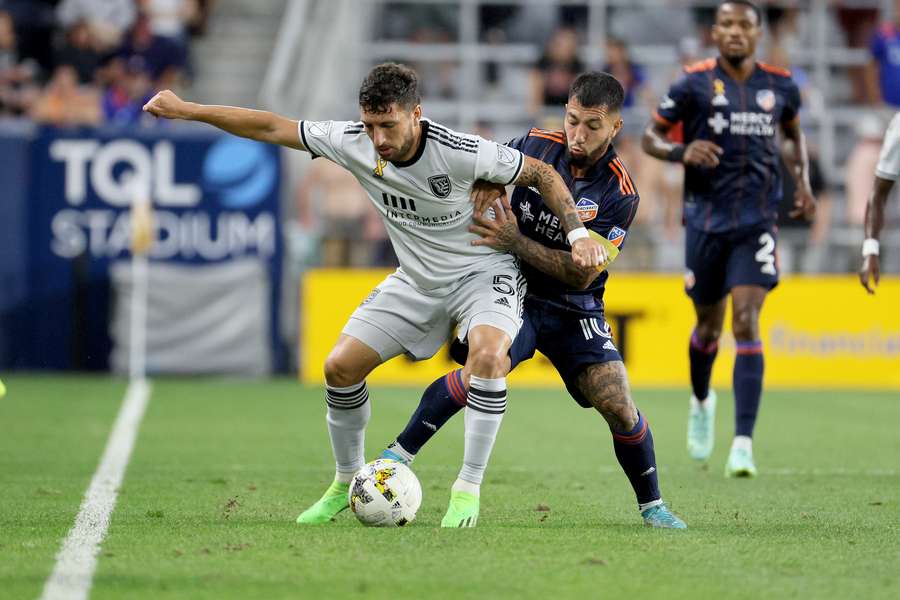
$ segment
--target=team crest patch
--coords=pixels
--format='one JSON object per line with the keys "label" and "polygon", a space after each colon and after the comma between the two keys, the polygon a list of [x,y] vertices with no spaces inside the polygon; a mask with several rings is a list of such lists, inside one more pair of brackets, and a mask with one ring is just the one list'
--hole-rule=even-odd
{"label": "team crest patch", "polygon": [[773,91],[768,89],[763,90],[759,90],[756,95],[756,102],[762,109],[768,112],[774,108],[776,103],[776,97]]}
{"label": "team crest patch", "polygon": [[332,121],[320,121],[318,122],[312,122],[308,124],[308,130],[311,135],[319,137],[323,137],[328,135],[330,131],[332,125]]}
{"label": "team crest patch", "polygon": [[610,231],[607,238],[610,243],[617,248],[620,247],[624,240],[626,235],[626,231],[618,227],[613,227]]}
{"label": "team crest patch", "polygon": [[583,197],[577,201],[576,206],[579,218],[583,222],[591,221],[597,216],[599,207],[597,203],[587,198]]}
{"label": "team crest patch", "polygon": [[727,97],[725,95],[725,83],[720,79],[715,79],[713,83],[713,88],[714,95],[712,99],[712,106],[725,106],[729,104]]}
{"label": "team crest patch", "polygon": [[516,156],[513,151],[509,148],[503,145],[497,144],[498,154],[498,158],[499,162],[506,164],[514,164]]}
{"label": "team crest patch", "polygon": [[448,174],[440,174],[428,178],[429,185],[434,195],[440,198],[445,198],[449,196],[451,191],[451,183]]}

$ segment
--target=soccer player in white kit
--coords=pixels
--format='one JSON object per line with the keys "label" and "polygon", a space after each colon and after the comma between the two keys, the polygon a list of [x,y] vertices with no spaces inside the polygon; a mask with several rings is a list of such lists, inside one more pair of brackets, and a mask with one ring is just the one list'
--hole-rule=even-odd
{"label": "soccer player in white kit", "polygon": [[885,222],[884,213],[886,203],[896,181],[900,176],[900,113],[896,113],[892,119],[885,134],[879,159],[875,172],[873,188],[866,207],[864,226],[865,237],[862,247],[863,262],[859,274],[861,284],[870,294],[874,294],[880,279],[880,234]]}
{"label": "soccer player in white kit", "polygon": [[296,121],[264,111],[189,103],[167,90],[156,95],[143,108],[158,117],[201,121],[242,137],[274,143],[325,157],[348,169],[358,179],[382,217],[401,266],[381,283],[354,312],[325,362],[327,422],[336,464],[336,478],[319,500],[297,518],[297,523],[325,523],[348,506],[349,481],[364,462],[364,433],[371,411],[365,377],[381,363],[402,353],[418,360],[430,358],[441,346],[452,324],[457,324],[459,338],[468,342],[471,373],[466,412],[463,468],[452,487],[445,527],[475,526],[478,514],[477,494],[506,406],[507,352],[519,329],[525,286],[513,255],[471,244],[478,237],[468,231],[474,208],[468,197],[474,180],[535,187],[562,224],[572,248],[573,262],[582,266],[598,266],[606,260],[606,251],[584,229],[568,188],[551,166],[507,147],[472,135],[457,133],[422,117],[417,77],[410,68],[388,62],[371,69],[359,91],[361,122]]}

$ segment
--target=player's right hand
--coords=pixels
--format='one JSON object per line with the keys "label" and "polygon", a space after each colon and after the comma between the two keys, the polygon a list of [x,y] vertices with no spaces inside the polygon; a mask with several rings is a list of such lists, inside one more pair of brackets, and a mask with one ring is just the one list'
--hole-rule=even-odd
{"label": "player's right hand", "polygon": [[682,161],[686,165],[698,167],[712,168],[717,167],[720,161],[719,158],[723,153],[723,149],[716,144],[708,140],[695,140],[686,146]]}
{"label": "player's right hand", "polygon": [[874,294],[880,278],[880,267],[878,255],[869,255],[864,258],[859,274],[860,282],[869,294]]}
{"label": "player's right hand", "polygon": [[476,219],[482,216],[489,208],[493,207],[495,202],[506,195],[506,190],[504,186],[483,180],[476,180],[472,187],[470,198],[474,205],[474,216]]}
{"label": "player's right hand", "polygon": [[170,119],[184,119],[188,117],[187,108],[189,104],[181,99],[170,90],[164,90],[159,92],[143,106],[143,110],[155,116]]}

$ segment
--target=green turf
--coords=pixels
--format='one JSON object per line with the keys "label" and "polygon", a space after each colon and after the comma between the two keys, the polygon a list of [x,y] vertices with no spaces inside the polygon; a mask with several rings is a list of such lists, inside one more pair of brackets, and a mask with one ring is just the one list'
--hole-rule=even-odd
{"label": "green turf", "polygon": [[[587,598],[611,596],[667,598],[758,597],[862,598],[893,597],[898,589],[900,444],[895,425],[900,419],[900,394],[770,392],[765,396],[755,450],[761,477],[746,482],[722,477],[732,416],[730,394],[720,393],[718,444],[707,470],[687,458],[684,436],[687,407],[686,392],[638,392],[635,397],[653,427],[664,497],[691,528],[685,532],[647,530],[641,525],[632,494],[615,461],[608,432],[599,416],[578,408],[561,393],[514,390],[483,490],[479,527],[473,530],[438,529],[462,455],[462,422],[458,416],[413,463],[425,493],[418,519],[405,529],[363,529],[347,511],[332,524],[310,527],[295,526],[293,519],[327,487],[332,470],[321,392],[290,382],[157,380],[100,558],[91,598],[344,598],[355,596],[386,598]],[[0,515],[0,597],[28,598],[38,595],[61,539],[73,520],[123,390],[122,383],[80,379],[18,378],[10,381],[11,395],[0,403],[3,497]],[[415,391],[376,389],[367,446],[372,457],[396,434],[417,401]],[[84,432],[91,433],[70,452],[61,450]],[[72,380],[93,392],[72,394]]]}

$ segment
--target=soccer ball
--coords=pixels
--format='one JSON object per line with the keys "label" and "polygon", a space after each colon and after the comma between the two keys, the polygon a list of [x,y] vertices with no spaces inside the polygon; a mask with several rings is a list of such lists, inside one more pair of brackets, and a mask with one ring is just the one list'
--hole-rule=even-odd
{"label": "soccer ball", "polygon": [[389,527],[404,526],[413,520],[421,504],[422,494],[420,483],[409,467],[399,462],[387,459],[377,459],[367,464],[355,474],[350,484],[349,497],[349,506],[361,523],[368,526]]}

